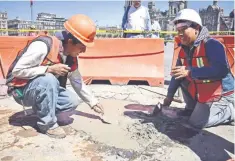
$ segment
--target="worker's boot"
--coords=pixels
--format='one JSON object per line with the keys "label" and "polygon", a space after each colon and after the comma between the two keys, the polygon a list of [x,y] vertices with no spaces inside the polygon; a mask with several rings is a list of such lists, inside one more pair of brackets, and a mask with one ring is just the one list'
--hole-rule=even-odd
{"label": "worker's boot", "polygon": [[46,135],[47,135],[53,138],[61,139],[66,137],[66,134],[64,130],[63,131],[63,127],[62,129],[60,126],[57,127],[53,129],[50,129],[46,131]]}

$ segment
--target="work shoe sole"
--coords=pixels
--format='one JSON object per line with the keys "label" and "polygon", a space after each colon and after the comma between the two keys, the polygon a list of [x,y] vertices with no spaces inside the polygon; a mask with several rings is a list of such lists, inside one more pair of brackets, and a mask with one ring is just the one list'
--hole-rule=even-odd
{"label": "work shoe sole", "polygon": [[66,133],[65,132],[61,127],[56,127],[58,128],[52,129],[47,130],[46,135],[47,135],[52,138],[61,139],[66,137]]}

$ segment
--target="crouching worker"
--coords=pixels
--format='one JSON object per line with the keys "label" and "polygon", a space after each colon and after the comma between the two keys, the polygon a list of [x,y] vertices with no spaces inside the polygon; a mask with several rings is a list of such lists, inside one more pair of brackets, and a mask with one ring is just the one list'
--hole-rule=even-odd
{"label": "crouching worker", "polygon": [[[52,137],[59,138],[64,138],[66,135],[64,130],[58,126],[56,114],[58,113],[75,109],[79,103],[79,97],[88,104],[96,112],[103,115],[103,109],[96,98],[92,94],[84,83],[78,69],[78,62],[77,58],[79,54],[86,51],[86,47],[91,47],[94,43],[94,38],[96,34],[96,30],[95,25],[91,19],[87,16],[78,14],[73,16],[64,23],[64,26],[66,30],[61,32],[56,35],[58,37],[52,37],[43,35],[39,36],[30,42],[18,55],[10,67],[8,73],[7,77],[8,93],[12,95],[17,102],[25,106],[32,106],[33,110],[37,115],[39,119],[37,124],[40,131]],[[75,94],[66,89],[66,81],[69,77],[72,86],[78,95]]]}
{"label": "crouching worker", "polygon": [[231,123],[234,119],[234,78],[231,73],[224,47],[220,42],[210,37],[207,28],[203,27],[201,19],[199,15],[196,11],[189,9],[184,9],[179,12],[173,22],[175,24],[181,43],[181,48],[176,65],[172,70],[172,78],[168,90],[168,94],[163,103],[165,106],[169,106],[178,87],[181,87],[186,105],[185,110],[179,112],[178,116],[188,116],[190,125],[199,128],[209,127],[221,124]]}

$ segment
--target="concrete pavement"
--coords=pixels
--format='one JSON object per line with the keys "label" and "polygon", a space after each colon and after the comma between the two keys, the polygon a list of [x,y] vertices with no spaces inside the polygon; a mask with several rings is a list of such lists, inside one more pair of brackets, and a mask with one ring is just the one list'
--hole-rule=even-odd
{"label": "concrete pavement", "polygon": [[[48,161],[52,160],[65,161],[90,161],[137,160],[135,161],[147,160],[158,161],[156,160],[167,161],[186,161],[190,160],[195,161],[204,160],[208,161],[225,160],[229,158],[229,154],[233,153],[233,135],[234,133],[233,126],[222,126],[211,128],[207,130],[198,131],[191,129],[187,129],[179,123],[186,121],[182,119],[173,119],[160,113],[157,117],[150,117],[149,113],[155,104],[162,100],[160,95],[143,90],[141,86],[121,86],[99,85],[91,85],[90,88],[100,100],[105,109],[106,116],[113,124],[106,124],[102,123],[99,117],[83,102],[73,113],[65,113],[58,116],[60,123],[67,133],[67,137],[59,140],[50,138],[45,135],[38,133],[34,128],[37,119],[33,116],[23,117],[22,107],[18,105],[10,98],[1,99],[0,118],[0,159],[3,161],[29,161],[44,160]],[[173,111],[183,107],[183,104],[173,103],[172,107],[175,107]],[[152,88],[153,92],[155,90],[165,92],[164,89]],[[151,88],[146,86],[144,88]]]}
{"label": "concrete pavement", "polygon": [[[183,108],[184,104],[173,102],[171,108],[166,110],[154,117],[149,114],[157,103],[163,101],[163,96],[167,91],[167,84],[164,88],[132,85],[122,86],[100,85],[90,85],[89,87],[104,107],[107,119],[113,124],[104,124],[96,114],[84,103],[78,106],[76,110],[72,112],[63,113],[58,116],[60,125],[66,130],[67,137],[63,139],[53,139],[36,131],[35,126],[36,122],[36,118],[33,114],[25,117],[21,106],[15,103],[11,97],[3,98],[0,99],[0,160],[3,161],[92,161],[189,161],[224,161],[230,158],[234,153],[234,126],[221,126],[199,131],[185,127],[183,123],[188,121],[184,118],[174,118],[175,111]],[[167,44],[165,61],[171,61],[172,44]],[[171,67],[166,65],[165,70],[166,80],[170,80],[169,72]],[[28,113],[32,113],[29,107]],[[72,90],[71,85],[67,87]]]}

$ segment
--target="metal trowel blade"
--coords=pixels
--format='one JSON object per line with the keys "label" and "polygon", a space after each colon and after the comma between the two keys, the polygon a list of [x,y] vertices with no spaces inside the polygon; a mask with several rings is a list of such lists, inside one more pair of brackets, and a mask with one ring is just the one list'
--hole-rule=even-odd
{"label": "metal trowel blade", "polygon": [[156,116],[162,111],[162,107],[161,103],[158,103],[154,108],[151,114],[151,116]]}
{"label": "metal trowel blade", "polygon": [[101,118],[102,123],[109,124],[111,124],[111,122],[108,118],[103,115],[100,115],[100,120]]}

